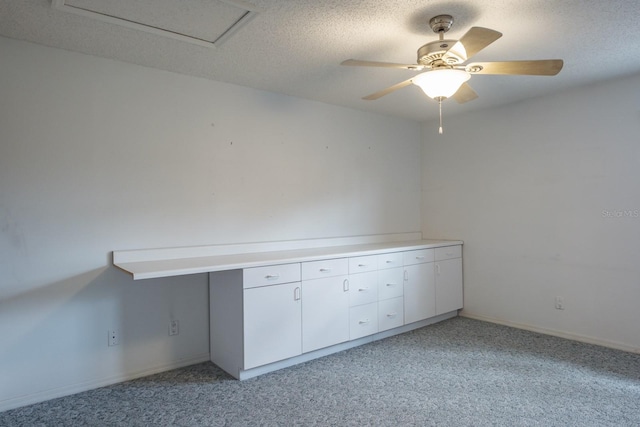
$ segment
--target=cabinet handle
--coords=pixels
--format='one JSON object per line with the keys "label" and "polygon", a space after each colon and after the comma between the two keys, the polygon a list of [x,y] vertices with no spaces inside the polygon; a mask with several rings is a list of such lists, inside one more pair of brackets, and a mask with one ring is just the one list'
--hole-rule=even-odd
{"label": "cabinet handle", "polygon": [[348,292],[349,290],[349,283],[348,279],[345,279],[343,282],[343,290],[344,292]]}
{"label": "cabinet handle", "polygon": [[266,275],[265,278],[266,279],[268,280],[277,279],[280,277],[279,274],[276,274],[272,275]]}
{"label": "cabinet handle", "polygon": [[393,283],[392,283],[387,283],[386,286],[389,287],[393,287],[397,285]]}
{"label": "cabinet handle", "polygon": [[331,270],[331,268],[320,268],[320,270],[318,271],[323,272],[330,272]]}
{"label": "cabinet handle", "polygon": [[368,288],[359,288],[358,291],[361,292],[367,291],[370,289]]}
{"label": "cabinet handle", "polygon": [[393,261],[389,260],[385,261],[387,264],[393,263]]}
{"label": "cabinet handle", "polygon": [[440,275],[440,264],[436,264],[436,271],[437,275]]}
{"label": "cabinet handle", "polygon": [[358,267],[365,267],[368,265],[366,264],[358,264]]}
{"label": "cabinet handle", "polygon": [[370,322],[369,319],[364,319],[366,320],[361,320],[360,319],[359,324],[366,324]]}
{"label": "cabinet handle", "polygon": [[404,272],[404,280],[407,281],[409,280],[408,272],[406,269]]}
{"label": "cabinet handle", "polygon": [[447,257],[453,257],[454,255],[454,253],[448,252],[445,254]]}
{"label": "cabinet handle", "polygon": [[416,256],[415,258],[418,260],[426,259],[425,258],[425,256]]}
{"label": "cabinet handle", "polygon": [[386,315],[388,318],[393,318],[397,316],[397,313],[390,313]]}
{"label": "cabinet handle", "polygon": [[299,301],[301,297],[300,290],[301,290],[300,287],[296,287],[294,290],[294,301]]}

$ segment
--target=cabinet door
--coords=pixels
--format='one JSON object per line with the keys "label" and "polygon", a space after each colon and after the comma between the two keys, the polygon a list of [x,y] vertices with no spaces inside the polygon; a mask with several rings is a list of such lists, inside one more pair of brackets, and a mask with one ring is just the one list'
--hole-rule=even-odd
{"label": "cabinet door", "polygon": [[253,288],[244,290],[244,369],[248,369],[291,357],[301,354],[301,296],[300,282],[291,283]]}
{"label": "cabinet door", "polygon": [[326,347],[349,340],[349,289],[347,275],[304,281],[302,283],[302,349],[303,353]]}
{"label": "cabinet door", "polygon": [[435,269],[436,297],[436,313],[437,315],[463,308],[463,289],[462,266],[462,258],[456,258],[435,262]]}
{"label": "cabinet door", "polygon": [[405,324],[408,324],[435,316],[436,311],[435,302],[435,287],[434,266],[433,262],[413,265],[405,266],[404,275],[404,314]]}

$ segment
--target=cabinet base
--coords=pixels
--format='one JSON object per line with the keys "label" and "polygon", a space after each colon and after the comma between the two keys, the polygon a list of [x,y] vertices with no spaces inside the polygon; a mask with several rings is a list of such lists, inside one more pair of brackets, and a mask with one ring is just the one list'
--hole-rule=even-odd
{"label": "cabinet base", "polygon": [[[437,316],[371,335],[350,341],[302,354],[298,356],[265,365],[246,370],[241,370],[237,373],[227,372],[236,379],[243,380],[292,366],[352,348],[413,330],[458,316],[458,311],[454,310]],[[211,361],[215,364],[215,360]]]}

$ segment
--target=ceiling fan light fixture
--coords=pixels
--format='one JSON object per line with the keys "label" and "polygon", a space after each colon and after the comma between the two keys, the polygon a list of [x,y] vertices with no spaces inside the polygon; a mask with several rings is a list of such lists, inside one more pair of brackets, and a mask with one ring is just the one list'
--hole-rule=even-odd
{"label": "ceiling fan light fixture", "polygon": [[461,85],[470,79],[471,75],[466,71],[458,69],[444,68],[446,69],[436,69],[422,73],[412,79],[412,83],[420,87],[426,95],[433,99],[449,98],[457,92]]}

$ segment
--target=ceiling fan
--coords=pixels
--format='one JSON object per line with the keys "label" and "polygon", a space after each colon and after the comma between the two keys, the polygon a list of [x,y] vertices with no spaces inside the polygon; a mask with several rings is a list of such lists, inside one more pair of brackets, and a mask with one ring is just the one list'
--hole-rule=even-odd
{"label": "ceiling fan", "polygon": [[428,97],[438,100],[440,111],[440,122],[439,133],[442,133],[442,100],[452,97],[459,103],[464,103],[479,97],[467,82],[473,74],[496,75],[533,75],[550,76],[558,74],[563,66],[563,60],[558,59],[491,62],[478,62],[463,64],[470,58],[502,36],[500,32],[480,27],[472,27],[458,40],[444,40],[444,34],[453,26],[453,17],[449,15],[439,15],[430,19],[429,24],[433,31],[438,34],[438,40],[422,45],[417,52],[417,64],[403,64],[349,59],[342,62],[341,65],[393,68],[424,72],[397,84],[364,97],[363,100],[374,100],[411,84],[419,85]]}

